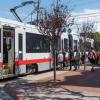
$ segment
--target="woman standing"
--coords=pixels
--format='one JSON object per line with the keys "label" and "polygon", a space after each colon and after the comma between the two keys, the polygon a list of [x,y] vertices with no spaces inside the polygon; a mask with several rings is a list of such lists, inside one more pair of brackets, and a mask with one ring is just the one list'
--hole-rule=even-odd
{"label": "woman standing", "polygon": [[91,71],[93,72],[94,71],[94,67],[96,63],[96,60],[97,56],[95,51],[91,46],[91,48],[88,54],[88,58],[90,62],[92,65]]}

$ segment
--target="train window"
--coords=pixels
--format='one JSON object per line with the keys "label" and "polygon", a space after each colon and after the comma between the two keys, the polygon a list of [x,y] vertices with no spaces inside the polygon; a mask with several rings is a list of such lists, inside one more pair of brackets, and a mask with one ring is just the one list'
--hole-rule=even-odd
{"label": "train window", "polygon": [[68,39],[64,39],[64,49],[67,50],[68,48]]}
{"label": "train window", "polygon": [[63,39],[61,42],[61,47],[63,51]]}
{"label": "train window", "polygon": [[22,44],[23,39],[22,38],[22,34],[19,34],[19,51],[22,51],[22,46],[23,42]]}
{"label": "train window", "polygon": [[0,30],[0,53],[1,51],[1,28]]}
{"label": "train window", "polygon": [[74,50],[77,50],[77,40],[74,40]]}
{"label": "train window", "polygon": [[69,48],[72,48],[73,50],[73,37],[70,33],[70,35],[68,35],[69,41]]}
{"label": "train window", "polygon": [[30,33],[26,33],[26,52],[28,53],[41,52],[49,52],[50,50],[50,45],[48,40],[47,37],[39,34]]}

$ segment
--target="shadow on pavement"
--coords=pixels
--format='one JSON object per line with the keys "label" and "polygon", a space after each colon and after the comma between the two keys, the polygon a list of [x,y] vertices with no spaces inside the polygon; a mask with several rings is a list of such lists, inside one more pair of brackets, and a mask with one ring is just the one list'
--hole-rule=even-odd
{"label": "shadow on pavement", "polygon": [[[30,83],[27,81],[22,79],[20,80],[14,81],[5,85],[5,87],[4,87],[7,92],[7,94],[8,92],[10,96],[13,97],[14,100],[19,100],[21,97],[21,100],[25,100],[23,99],[28,100],[26,99],[33,100],[45,100],[49,99],[53,100],[51,99],[56,100],[67,100],[65,99],[70,100],[74,100],[71,98],[66,97],[66,96],[67,95],[71,95],[71,91],[70,93],[67,93],[65,90],[56,88],[56,84],[53,82],[36,82]],[[62,95],[66,95],[65,96],[62,96],[61,97],[61,93]],[[59,94],[60,92],[60,95]]]}
{"label": "shadow on pavement", "polygon": [[57,83],[50,81],[44,81],[32,82],[28,80],[22,79],[18,79],[13,81],[6,84],[5,87],[4,87],[8,94],[9,93],[14,99],[15,100],[19,100],[21,97],[21,100],[24,100],[25,97],[25,100],[29,99],[30,100],[45,100],[49,99],[54,100],[83,100],[84,97],[84,99],[85,100],[86,100],[85,98],[93,98],[97,99],[95,98],[100,98],[100,94],[99,96],[87,95],[83,94],[82,92],[74,91],[67,89],[65,89],[61,88],[61,85],[72,85],[83,86],[96,87],[100,87],[100,78],[99,80],[100,74],[100,70],[96,69],[95,72],[85,71],[87,72],[81,72],[81,75],[71,76],[65,76],[65,80],[64,81],[56,82]]}
{"label": "shadow on pavement", "polygon": [[14,100],[5,92],[3,87],[0,87],[0,100]]}
{"label": "shadow on pavement", "polygon": [[63,80],[62,84],[67,85],[80,86],[87,87],[91,87],[100,88],[100,68],[97,69],[96,68],[94,72],[88,71],[82,71],[80,75],[69,76],[65,76],[64,78],[64,82]]}

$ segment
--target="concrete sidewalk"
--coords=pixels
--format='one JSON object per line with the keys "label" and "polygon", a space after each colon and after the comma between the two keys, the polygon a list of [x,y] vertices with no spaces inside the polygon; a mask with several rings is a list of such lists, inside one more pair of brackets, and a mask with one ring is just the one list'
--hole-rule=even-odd
{"label": "concrete sidewalk", "polygon": [[78,71],[57,71],[57,80],[61,80],[55,83],[49,80],[53,80],[53,71],[45,73],[43,73],[36,75],[28,75],[24,77],[20,77],[17,79],[7,83],[5,86],[5,90],[14,98],[14,100],[48,100],[82,100],[100,100],[100,81],[99,77],[100,75],[100,69],[97,68],[93,73],[88,70],[90,70],[88,66],[88,68],[87,71],[80,70]]}

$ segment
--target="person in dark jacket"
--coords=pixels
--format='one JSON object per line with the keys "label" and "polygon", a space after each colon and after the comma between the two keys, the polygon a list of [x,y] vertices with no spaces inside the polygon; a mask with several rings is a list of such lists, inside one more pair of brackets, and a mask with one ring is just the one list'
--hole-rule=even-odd
{"label": "person in dark jacket", "polygon": [[84,64],[85,60],[85,54],[83,53],[82,52],[81,59],[82,64]]}
{"label": "person in dark jacket", "polygon": [[63,54],[63,69],[65,67],[65,63],[66,59],[65,60],[66,53],[64,49]]}
{"label": "person in dark jacket", "polygon": [[74,66],[75,66],[74,53],[74,52],[71,48],[69,51],[69,55],[70,65],[70,69],[68,70],[71,70],[73,65]]}

